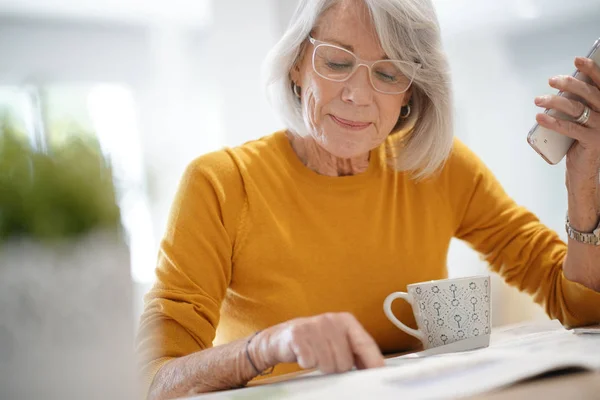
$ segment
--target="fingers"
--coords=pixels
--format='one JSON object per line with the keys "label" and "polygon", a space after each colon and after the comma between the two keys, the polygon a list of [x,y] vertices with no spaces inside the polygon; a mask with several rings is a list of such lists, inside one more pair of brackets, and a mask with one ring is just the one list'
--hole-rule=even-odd
{"label": "fingers", "polygon": [[359,369],[374,368],[381,367],[385,365],[384,359],[375,341],[366,331],[353,315],[348,314],[344,316],[348,322],[348,337],[351,348],[356,360],[356,364]]}
{"label": "fingers", "polygon": [[563,92],[568,92],[576,95],[585,100],[592,109],[596,111],[600,111],[600,91],[598,87],[594,86],[570,76],[557,76],[549,79],[550,86]]}
{"label": "fingers", "polygon": [[336,372],[337,367],[333,351],[331,344],[331,340],[328,341],[326,329],[326,319],[320,317],[313,320],[314,325],[313,330],[316,334],[311,335],[310,340],[317,357],[319,370],[327,374]]}
{"label": "fingers", "polygon": [[580,57],[575,58],[575,65],[577,69],[587,76],[594,82],[595,86],[600,88],[600,67],[592,60],[588,58]]}
{"label": "fingers", "polygon": [[[600,67],[591,59],[579,57],[574,62],[580,72],[590,78],[592,84],[577,79],[571,76],[558,76],[550,79],[550,85],[562,92],[573,94],[587,103],[591,110],[588,122],[583,126],[571,121],[566,121],[547,114],[538,114],[535,119],[542,126],[576,140],[587,147],[591,146],[597,149],[600,144],[600,136],[597,131],[600,127]],[[558,111],[575,119],[581,116],[585,110],[585,106],[582,102],[561,96],[541,96],[535,99],[536,105],[549,109]]]}
{"label": "fingers", "polygon": [[312,347],[304,335],[299,335],[295,339],[290,341],[290,345],[293,352],[296,356],[296,360],[302,369],[311,369],[317,367],[318,363],[317,358],[314,353]]}
{"label": "fingers", "polygon": [[561,96],[549,95],[540,96],[535,99],[535,104],[538,106],[543,107],[547,109],[554,109],[562,112],[574,118],[576,118],[583,113],[585,106],[581,103]]}
{"label": "fingers", "polygon": [[356,319],[350,313],[329,313],[309,318],[302,318],[290,321],[282,326],[272,343],[270,352],[275,354],[276,362],[289,362],[296,361],[303,369],[317,368],[324,373],[336,373],[349,371],[356,365],[359,369],[379,367],[384,366],[384,360],[376,343]]}
{"label": "fingers", "polygon": [[335,372],[339,373],[348,371],[352,369],[354,365],[354,356],[343,325],[339,323],[335,320],[339,317],[335,314],[325,314],[326,322],[325,324],[326,338],[332,350],[333,358],[335,365]]}
{"label": "fingers", "polygon": [[[540,107],[551,109],[561,112],[575,119],[582,115],[586,107],[580,102],[569,99],[561,96],[551,95],[546,95],[544,96],[540,96],[535,99],[535,104]],[[592,128],[596,128],[600,127],[600,114],[594,111],[592,111],[586,126]]]}
{"label": "fingers", "polygon": [[318,359],[318,369],[325,373],[336,373],[345,372],[351,370],[354,365],[354,360],[352,350],[347,338],[346,331],[343,321],[340,321],[341,314],[332,313],[328,313],[314,318],[314,327],[318,334],[313,336],[314,346]]}
{"label": "fingers", "polygon": [[538,114],[536,117],[537,122],[542,126],[559,133],[584,143],[591,140],[598,141],[600,138],[594,138],[595,132],[585,127],[572,122],[558,119],[546,114]]}
{"label": "fingers", "polygon": [[295,320],[291,323],[289,346],[295,357],[292,361],[297,361],[300,366],[305,369],[317,368],[324,373],[328,374],[338,372],[337,354],[341,352],[337,347],[341,346],[332,331],[333,324],[327,322],[326,317],[322,316]]}

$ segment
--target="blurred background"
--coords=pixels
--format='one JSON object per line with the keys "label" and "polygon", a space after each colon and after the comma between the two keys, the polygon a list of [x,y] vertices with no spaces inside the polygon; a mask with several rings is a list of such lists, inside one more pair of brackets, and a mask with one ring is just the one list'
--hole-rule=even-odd
{"label": "blurred background", "polygon": [[[266,102],[260,79],[260,66],[268,50],[278,40],[295,8],[297,0],[169,0],[0,0],[0,117],[7,117],[33,140],[42,133],[48,142],[59,142],[82,132],[94,132],[115,167],[122,217],[130,242],[137,313],[141,311],[143,294],[153,282],[157,251],[173,196],[185,166],[198,155],[267,135],[283,127]],[[526,136],[533,123],[536,110],[532,100],[538,94],[552,93],[546,82],[551,75],[572,73],[574,56],[585,55],[599,34],[600,0],[435,0],[442,29],[444,43],[452,68],[456,114],[456,134],[484,159],[517,202],[529,208],[565,238],[563,226],[567,204],[564,183],[564,165],[550,168],[526,145]],[[525,296],[505,286],[498,277],[494,277],[494,325],[545,318],[543,311]],[[452,246],[448,265],[451,277],[484,273],[487,267],[468,246],[457,241]]]}

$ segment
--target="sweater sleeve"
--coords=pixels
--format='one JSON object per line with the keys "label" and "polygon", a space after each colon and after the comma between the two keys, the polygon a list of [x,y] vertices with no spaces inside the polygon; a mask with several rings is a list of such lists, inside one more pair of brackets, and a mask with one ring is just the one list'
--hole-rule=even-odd
{"label": "sweater sleeve", "polygon": [[231,261],[238,223],[245,203],[245,195],[240,175],[229,155],[224,151],[200,157],[188,166],[181,180],[171,211],[166,232],[160,246],[156,271],[156,282],[145,298],[144,312],[141,317],[136,343],[142,381],[142,389],[146,394],[159,369],[171,359],[184,356],[211,347],[220,317],[220,307],[231,279]]}
{"label": "sweater sleeve", "polygon": [[557,233],[543,225],[536,216],[524,208],[519,206],[506,194],[501,185],[481,160],[463,144],[456,140],[449,167],[450,197],[456,217],[456,227],[455,236],[467,242],[487,260],[493,271],[499,273],[507,283],[533,296],[534,301],[543,306],[550,317],[559,319],[565,326],[578,326],[600,322],[600,294],[582,285],[568,280],[564,277],[562,268],[567,252],[567,246],[559,237]]}

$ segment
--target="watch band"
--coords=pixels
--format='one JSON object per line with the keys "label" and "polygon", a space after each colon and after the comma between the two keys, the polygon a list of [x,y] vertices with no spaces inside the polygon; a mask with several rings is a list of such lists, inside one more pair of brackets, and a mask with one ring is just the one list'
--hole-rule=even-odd
{"label": "watch band", "polygon": [[588,244],[596,246],[600,246],[600,224],[592,233],[586,233],[580,232],[574,229],[570,224],[569,218],[567,214],[565,226],[568,237],[576,241],[584,244]]}

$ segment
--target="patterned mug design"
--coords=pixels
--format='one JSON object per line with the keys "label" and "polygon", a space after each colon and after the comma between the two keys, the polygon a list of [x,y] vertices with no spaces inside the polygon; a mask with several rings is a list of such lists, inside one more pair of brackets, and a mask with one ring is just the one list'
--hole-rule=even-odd
{"label": "patterned mug design", "polygon": [[[425,349],[449,344],[457,341],[489,334],[491,333],[491,319],[490,284],[489,277],[473,277],[421,283],[408,286],[408,293],[400,292],[389,295],[384,304],[384,310],[389,319],[401,329],[414,336],[420,337]],[[397,298],[403,298],[411,303],[419,330],[417,332],[407,327],[391,314],[391,302]]]}

